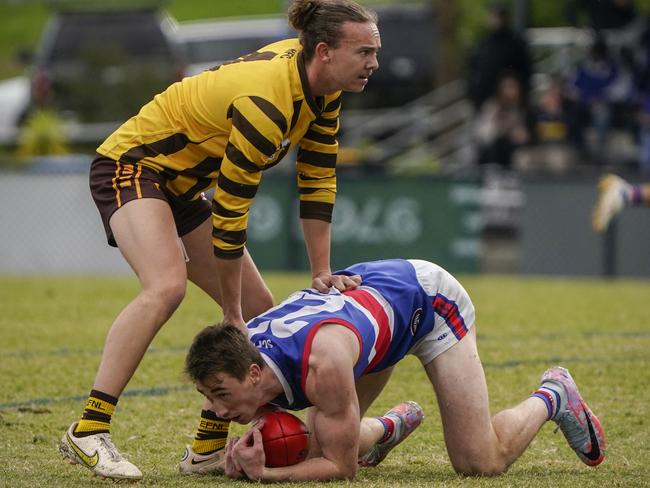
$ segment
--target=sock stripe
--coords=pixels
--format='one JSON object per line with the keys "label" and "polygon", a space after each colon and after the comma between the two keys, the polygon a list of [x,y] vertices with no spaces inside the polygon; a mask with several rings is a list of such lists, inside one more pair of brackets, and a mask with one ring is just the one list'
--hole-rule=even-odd
{"label": "sock stripe", "polygon": [[112,396],[93,389],[86,403],[84,411],[75,429],[75,434],[89,435],[110,432],[110,422],[115,410],[118,399]]}
{"label": "sock stripe", "polygon": [[539,398],[543,400],[546,404],[548,412],[548,420],[552,419],[556,416],[561,405],[561,397],[558,391],[554,390],[556,389],[552,387],[552,384],[547,382],[531,395]]}
{"label": "sock stripe", "polygon": [[221,439],[215,439],[199,440],[195,439],[192,444],[191,448],[196,454],[200,454],[205,455],[210,454],[218,450],[225,448],[226,444],[226,438]]}
{"label": "sock stripe", "polygon": [[208,410],[202,410],[198,428],[192,444],[192,450],[198,454],[209,454],[225,447],[229,430],[230,421],[219,417],[215,412]]}
{"label": "sock stripe", "polygon": [[559,410],[561,403],[561,398],[559,392],[552,388],[546,388],[551,391],[555,397],[555,409],[554,416],[556,415],[558,410]]}
{"label": "sock stripe", "polygon": [[547,420],[550,420],[553,416],[553,412],[552,397],[548,392],[539,390],[535,392],[530,396],[533,397],[539,398],[544,402],[547,409]]}
{"label": "sock stripe", "polygon": [[218,433],[213,432],[201,431],[203,430],[199,429],[196,434],[195,439],[199,440],[216,439],[226,438],[228,435],[228,430],[226,430],[222,432],[216,432]]}
{"label": "sock stripe", "polygon": [[217,421],[210,419],[201,418],[198,430],[206,432],[225,432],[227,433],[229,429],[230,421],[218,420]]}
{"label": "sock stripe", "polygon": [[110,432],[110,424],[105,422],[91,421],[85,420],[79,422],[75,430],[75,434],[91,433],[93,434],[106,433]]}
{"label": "sock stripe", "polygon": [[113,405],[113,406],[117,405],[119,399],[103,392],[98,390],[97,390],[92,389],[90,393],[90,397],[94,397],[95,398],[106,402]]}
{"label": "sock stripe", "polygon": [[384,428],[384,433],[381,439],[379,439],[378,443],[382,443],[388,440],[392,435],[395,429],[395,425],[393,420],[389,418],[385,417],[376,417],[382,424]]}

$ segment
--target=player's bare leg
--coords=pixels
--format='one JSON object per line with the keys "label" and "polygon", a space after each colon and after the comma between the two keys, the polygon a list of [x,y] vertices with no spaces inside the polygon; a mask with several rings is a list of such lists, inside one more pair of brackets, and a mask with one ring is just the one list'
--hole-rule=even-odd
{"label": "player's bare leg", "polygon": [[122,311],[115,320],[108,334],[94,388],[117,397],[121,394],[134,372],[155,335],[180,304],[185,294],[187,275],[184,258],[177,238],[176,229],[170,207],[162,200],[151,198],[131,201],[118,210],[110,220],[110,225],[121,252],[136,274],[141,285],[141,292]]}
{"label": "player's bare leg", "polygon": [[394,366],[377,373],[368,374],[360,377],[355,384],[359,404],[360,414],[363,417],[366,413],[368,409],[374,402],[379,395],[383,390],[390,378],[394,369]]}
{"label": "player's bare leg", "polygon": [[[217,277],[219,270],[214,254],[212,243],[212,227],[211,220],[207,219],[198,227],[182,238],[189,260],[187,264],[188,278],[214,299],[216,303],[221,303],[220,294]],[[273,297],[246,248],[245,248],[242,265],[242,311],[244,320],[248,320],[273,306]]]}
{"label": "player's bare leg", "polygon": [[547,407],[539,398],[530,397],[514,407],[500,412],[493,417],[490,416],[486,380],[477,350],[475,326],[461,341],[443,353],[425,366],[426,372],[434,387],[440,410],[447,449],[452,465],[457,472],[469,475],[496,475],[504,472],[523,452],[548,418]]}
{"label": "player's bare leg", "polygon": [[[224,455],[230,422],[219,418],[213,410],[210,401],[204,400],[199,426],[192,445],[186,447],[179,463],[179,471],[183,474],[222,474],[224,470]],[[213,251],[212,240],[212,220],[208,219],[181,239],[188,257],[187,268],[189,279],[203,290],[217,303],[222,303],[217,277],[219,270]],[[242,309],[244,320],[248,320],[273,306],[273,298],[247,250],[245,250],[242,266]]]}
{"label": "player's bare leg", "polygon": [[123,457],[112,442],[109,430],[110,422],[117,400],[129,381],[158,330],[167,320],[183,299],[186,285],[186,271],[184,259],[177,238],[176,229],[170,208],[166,202],[156,199],[142,199],[128,202],[113,215],[110,225],[121,252],[136,274],[141,284],[141,291],[120,313],[113,323],[106,339],[102,358],[91,394],[82,420],[71,425],[61,441],[59,448],[61,452],[70,462],[82,465],[101,476],[117,479],[139,479],[143,476],[139,469]]}
{"label": "player's bare leg", "polygon": [[[421,423],[423,416],[421,408],[414,402],[406,402],[398,405],[379,417],[362,417],[381,392],[390,378],[394,368],[392,367],[381,372],[363,376],[356,381],[356,388],[361,418],[359,442],[359,464],[366,467],[378,465],[390,451],[410,435]],[[321,455],[320,447],[314,438],[310,443],[309,457],[317,457]],[[307,411],[307,424],[309,429],[313,431],[313,423],[312,408]]]}

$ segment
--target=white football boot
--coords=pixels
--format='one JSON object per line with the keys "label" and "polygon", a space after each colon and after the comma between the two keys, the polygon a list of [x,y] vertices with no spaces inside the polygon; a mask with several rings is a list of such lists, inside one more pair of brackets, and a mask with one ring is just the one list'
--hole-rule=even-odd
{"label": "white football boot", "polygon": [[224,474],[225,458],[225,449],[222,449],[213,453],[205,455],[195,453],[190,446],[186,446],[184,453],[179,464],[179,472],[184,475],[195,474]]}
{"label": "white football boot", "polygon": [[138,480],[142,478],[142,472],[121,454],[114,445],[109,433],[94,434],[83,437],[74,437],[74,430],[78,422],[74,422],[69,428],[63,437],[59,445],[59,450],[63,457],[73,464],[80,464],[99,476],[120,480]]}

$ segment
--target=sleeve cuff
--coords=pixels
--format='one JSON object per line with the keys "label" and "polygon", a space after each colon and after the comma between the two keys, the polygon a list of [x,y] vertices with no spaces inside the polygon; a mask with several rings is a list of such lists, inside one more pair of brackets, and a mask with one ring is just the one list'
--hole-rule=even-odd
{"label": "sleeve cuff", "polygon": [[232,250],[226,250],[220,249],[214,246],[213,245],[214,255],[219,258],[230,260],[234,260],[242,257],[244,253],[244,247]]}
{"label": "sleeve cuff", "polygon": [[333,204],[316,202],[300,201],[300,219],[312,219],[325,221],[332,223]]}

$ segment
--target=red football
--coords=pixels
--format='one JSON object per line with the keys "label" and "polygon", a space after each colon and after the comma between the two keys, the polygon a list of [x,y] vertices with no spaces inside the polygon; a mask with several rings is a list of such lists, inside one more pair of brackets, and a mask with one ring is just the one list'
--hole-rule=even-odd
{"label": "red football", "polygon": [[264,449],[267,467],[279,467],[292,465],[301,462],[306,458],[308,451],[309,437],[309,433],[305,424],[297,417],[290,413],[283,411],[274,411],[265,413],[262,417],[264,423],[260,430],[262,435]]}

